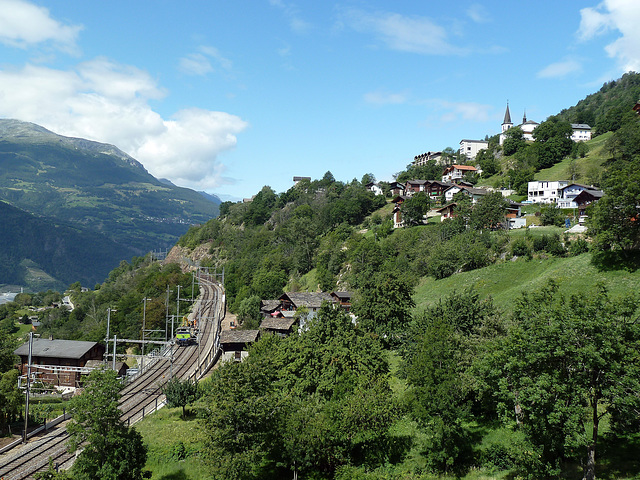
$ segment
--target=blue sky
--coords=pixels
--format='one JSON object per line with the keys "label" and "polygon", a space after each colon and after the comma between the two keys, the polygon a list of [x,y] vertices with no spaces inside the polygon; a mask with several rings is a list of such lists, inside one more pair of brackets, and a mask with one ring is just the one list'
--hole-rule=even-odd
{"label": "blue sky", "polygon": [[34,122],[61,134],[115,144],[141,162],[154,176],[168,178],[176,184],[236,199],[253,195],[265,184],[282,193],[291,186],[293,175],[320,177],[329,169],[337,179],[347,181],[371,172],[380,180],[389,180],[419,153],[457,147],[462,138],[479,139],[499,132],[507,100],[516,123],[526,109],[528,119],[540,121],[575,103],[626,71],[640,71],[640,4],[637,0],[508,2],[488,1],[328,1],[262,0],[226,2],[214,0],[167,1],[48,1],[0,0],[0,116]]}

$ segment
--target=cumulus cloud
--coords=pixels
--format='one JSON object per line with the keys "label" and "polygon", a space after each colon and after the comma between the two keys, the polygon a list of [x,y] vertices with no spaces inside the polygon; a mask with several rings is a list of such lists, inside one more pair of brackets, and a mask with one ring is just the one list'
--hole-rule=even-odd
{"label": "cumulus cloud", "polygon": [[98,58],[66,71],[28,64],[20,69],[0,70],[0,115],[37,123],[57,133],[114,144],[140,161],[155,177],[165,177],[180,185],[200,189],[211,189],[223,183],[222,174],[224,167],[217,156],[235,146],[237,142],[236,135],[246,129],[248,124],[237,116],[226,113],[195,109],[180,110],[167,120],[151,108],[149,101],[161,98],[166,94],[145,71],[131,66],[119,64],[104,58]]}
{"label": "cumulus cloud", "polygon": [[20,0],[0,0],[0,42],[6,45],[22,48],[49,43],[59,49],[72,53],[76,52],[77,48],[76,43],[78,34],[82,30],[82,26],[76,25],[65,25],[51,17],[48,9]]}
{"label": "cumulus cloud", "polygon": [[343,22],[355,30],[364,33],[374,33],[389,49],[424,54],[435,54],[439,55],[468,53],[466,49],[454,46],[449,40],[447,30],[442,26],[437,24],[427,17],[407,16],[390,12],[383,12],[369,13],[355,9],[345,10],[343,17]]}
{"label": "cumulus cloud", "polygon": [[544,68],[537,73],[537,78],[561,78],[566,76],[572,73],[581,71],[582,67],[581,63],[572,59],[568,59],[560,62],[553,63]]}
{"label": "cumulus cloud", "polygon": [[605,0],[596,7],[581,9],[581,21],[577,36],[584,41],[611,31],[617,31],[621,35],[616,40],[605,47],[607,54],[612,58],[616,59],[624,71],[640,71],[640,30],[636,27],[640,21],[640,3],[635,0]]}

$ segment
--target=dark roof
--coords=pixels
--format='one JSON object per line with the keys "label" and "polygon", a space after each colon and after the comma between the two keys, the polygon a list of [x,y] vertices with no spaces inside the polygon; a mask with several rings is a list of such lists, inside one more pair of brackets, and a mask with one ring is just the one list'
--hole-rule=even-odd
{"label": "dark roof", "polygon": [[[79,359],[82,357],[99,343],[96,342],[65,340],[53,340],[38,338],[33,338],[32,356],[56,358]],[[21,356],[28,356],[29,346],[27,342],[14,351],[14,354]]]}
{"label": "dark roof", "polygon": [[576,183],[572,183],[565,186],[559,188],[559,190],[563,190],[573,186],[581,187],[586,190],[598,190],[596,187],[592,186],[585,185]]}
{"label": "dark roof", "polygon": [[573,201],[579,205],[586,202],[598,200],[604,196],[604,192],[599,190],[593,190],[584,190],[575,197]]}
{"label": "dark roof", "polygon": [[434,210],[437,212],[441,212],[449,209],[458,205],[455,202],[453,203],[448,204],[441,208]]}
{"label": "dark roof", "polygon": [[503,124],[510,124],[512,123],[508,104],[507,105],[503,122]]}
{"label": "dark roof", "polygon": [[289,330],[296,321],[294,318],[278,318],[266,317],[260,325],[260,329],[285,330]]}
{"label": "dark roof", "polygon": [[352,295],[350,292],[342,291],[335,291],[331,293],[331,296],[335,296],[342,299],[350,299]]}
{"label": "dark roof", "polygon": [[405,183],[410,184],[412,184],[423,185],[429,182],[427,181],[429,180],[414,179],[413,180],[409,180]]}
{"label": "dark roof", "polygon": [[329,302],[333,301],[329,294],[322,292],[291,292],[283,294],[280,298],[282,300],[288,298],[297,308],[302,307],[319,308],[324,300]]}
{"label": "dark roof", "polygon": [[591,127],[587,124],[571,124],[571,127],[574,129],[580,129],[587,130],[591,130]]}
{"label": "dark roof", "polygon": [[270,311],[268,312],[274,311],[278,308],[280,304],[280,300],[276,299],[271,299],[267,300],[261,300],[261,304],[260,309],[263,311]]}
{"label": "dark roof", "polygon": [[259,334],[259,330],[223,330],[220,334],[220,344],[247,343],[252,343],[258,340]]}

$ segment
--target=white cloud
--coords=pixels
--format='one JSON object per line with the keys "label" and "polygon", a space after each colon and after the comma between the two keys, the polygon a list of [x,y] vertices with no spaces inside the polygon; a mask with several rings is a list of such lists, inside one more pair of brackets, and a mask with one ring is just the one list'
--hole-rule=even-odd
{"label": "white cloud", "polygon": [[192,75],[203,76],[214,71],[214,70],[211,60],[215,60],[222,69],[229,71],[232,69],[232,62],[221,54],[215,47],[209,46],[200,46],[197,52],[191,53],[180,59],[179,63],[181,71],[188,75]]}
{"label": "white cloud", "polygon": [[566,76],[572,73],[581,71],[582,67],[581,63],[572,59],[568,59],[560,62],[553,63],[544,68],[537,73],[537,78],[561,78]]}
{"label": "white cloud", "polygon": [[467,10],[467,14],[474,22],[479,23],[486,23],[491,20],[490,16],[484,6],[479,4],[472,4]]}
{"label": "white cloud", "polygon": [[423,54],[436,54],[440,55],[453,54],[465,54],[467,50],[453,45],[448,41],[447,29],[435,23],[430,18],[414,16],[412,17],[390,12],[367,13],[359,10],[352,9],[345,11],[343,22],[359,32],[376,34],[390,49]]}
{"label": "white cloud", "polygon": [[310,23],[302,19],[299,13],[299,10],[295,4],[286,2],[282,0],[269,0],[270,5],[281,10],[288,22],[291,29],[292,30],[297,33],[306,33],[311,27]]}
{"label": "white cloud", "polygon": [[20,69],[0,71],[0,116],[21,119],[39,124],[57,133],[114,144],[140,161],[155,177],[165,177],[179,185],[200,189],[211,189],[223,183],[222,173],[225,168],[217,157],[223,152],[234,147],[237,142],[236,135],[246,129],[248,124],[237,116],[226,113],[194,109],[181,110],[166,120],[149,105],[149,100],[161,98],[165,93],[146,72],[131,66],[117,64],[101,57],[66,71],[30,65]]}
{"label": "white cloud", "polygon": [[487,122],[490,118],[490,112],[493,107],[489,105],[472,102],[452,102],[441,100],[433,100],[428,103],[434,105],[436,109],[445,111],[440,116],[440,120],[443,122],[458,122],[462,120],[472,122]]}
{"label": "white cloud", "polygon": [[618,31],[620,35],[618,39],[606,46],[605,50],[609,56],[616,59],[623,71],[640,71],[640,31],[637,26],[640,22],[640,3],[636,0],[605,0],[594,8],[586,8],[581,10],[581,21],[577,36],[582,40],[587,40],[611,31]]}
{"label": "white cloud", "polygon": [[14,47],[25,48],[40,44],[49,43],[62,50],[73,53],[77,50],[76,43],[77,37],[83,26],[77,25],[65,25],[51,18],[48,9],[34,5],[22,0],[0,0],[0,42]]}
{"label": "white cloud", "polygon": [[394,105],[403,104],[407,102],[407,95],[404,93],[389,93],[378,91],[374,92],[369,92],[364,95],[364,99],[366,103],[377,105]]}

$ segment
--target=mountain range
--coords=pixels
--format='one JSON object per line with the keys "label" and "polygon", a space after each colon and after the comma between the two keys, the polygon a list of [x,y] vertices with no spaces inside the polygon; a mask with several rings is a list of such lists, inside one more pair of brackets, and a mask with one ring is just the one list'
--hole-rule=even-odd
{"label": "mountain range", "polygon": [[[103,281],[110,270],[122,260],[172,246],[191,225],[202,223],[218,215],[220,201],[217,197],[174,185],[155,178],[136,160],[115,146],[79,138],[64,137],[32,123],[0,118],[0,196],[4,235],[0,257],[0,283],[24,286],[34,289],[65,286],[80,279],[90,285]],[[39,276],[29,275],[30,268],[43,271]],[[59,262],[68,264],[60,269]]]}

